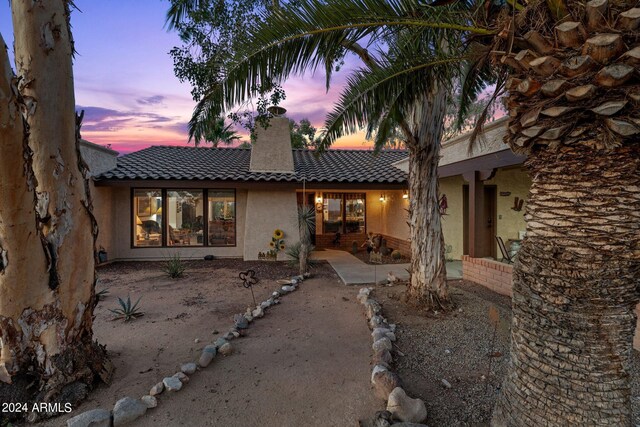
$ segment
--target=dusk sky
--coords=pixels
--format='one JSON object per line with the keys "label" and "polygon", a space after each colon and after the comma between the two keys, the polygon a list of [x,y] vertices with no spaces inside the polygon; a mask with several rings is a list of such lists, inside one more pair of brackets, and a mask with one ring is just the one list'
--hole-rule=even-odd
{"label": "dusk sky", "polygon": [[[171,48],[180,44],[177,34],[163,29],[168,2],[163,0],[110,1],[75,0],[80,11],[74,10],[71,19],[77,54],[74,65],[76,105],[86,111],[82,133],[83,138],[101,145],[111,144],[112,148],[122,153],[130,152],[152,145],[187,145],[187,124],[195,103],[190,96],[190,86],[179,82],[173,72],[172,58],[167,54]],[[282,104],[288,111],[288,116],[297,120],[306,117],[320,130],[325,116],[337,98],[346,73],[342,72],[335,75],[332,91],[325,93],[324,75],[320,73],[290,80],[284,85],[288,97]],[[0,31],[9,47],[11,58],[13,40],[9,2],[0,4]],[[334,148],[363,148],[364,136],[359,134],[340,139]]]}

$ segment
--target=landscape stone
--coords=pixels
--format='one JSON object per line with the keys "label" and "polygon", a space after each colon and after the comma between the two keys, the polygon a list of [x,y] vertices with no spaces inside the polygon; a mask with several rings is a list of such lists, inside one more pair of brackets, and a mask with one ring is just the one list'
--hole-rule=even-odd
{"label": "landscape stone", "polygon": [[359,420],[359,427],[387,427],[391,426],[392,421],[391,417],[393,416],[387,411],[378,411],[372,419],[366,420]]}
{"label": "landscape stone", "polygon": [[110,427],[111,423],[111,412],[105,409],[99,408],[91,410],[82,413],[67,420],[67,427]]}
{"label": "landscape stone", "polygon": [[392,350],[393,347],[391,342],[388,337],[387,339],[386,337],[378,340],[373,343],[372,348],[374,352],[378,352],[378,351],[386,349],[387,350]]}
{"label": "landscape stone", "polygon": [[375,364],[385,365],[389,365],[393,362],[393,358],[389,350],[385,349],[375,352],[372,358],[372,363]]}
{"label": "landscape stone", "polygon": [[239,331],[237,330],[231,330],[230,332],[234,337],[235,338],[239,338],[241,335]]}
{"label": "landscape stone", "polygon": [[372,332],[373,341],[377,341],[379,339],[386,337],[390,339],[391,341],[395,341],[396,339],[395,334],[388,329],[383,327],[377,327],[379,328],[375,328]]}
{"label": "landscape stone", "polygon": [[366,312],[366,315],[367,319],[371,319],[373,316],[377,315],[381,312],[382,308],[378,302],[372,299],[368,299],[364,304]]}
{"label": "landscape stone", "polygon": [[371,329],[379,328],[380,326],[385,324],[384,318],[382,316],[376,315],[370,318],[369,325]]}
{"label": "landscape stone", "polygon": [[441,381],[444,387],[448,389],[449,389],[453,386],[445,379],[442,379]]}
{"label": "landscape stone", "polygon": [[240,314],[236,314],[235,316],[234,314],[234,322],[235,328],[240,329],[245,329],[249,327],[249,323],[247,319],[244,315]]}
{"label": "landscape stone", "polygon": [[218,352],[224,356],[226,356],[230,355],[233,351],[233,349],[230,343],[227,342],[218,349]]}
{"label": "landscape stone", "polygon": [[283,285],[281,289],[285,292],[287,293],[295,291],[296,288],[293,286],[287,285]]}
{"label": "landscape stone", "polygon": [[279,295],[281,295],[279,291],[275,291],[272,293],[272,297],[277,298],[281,296]]}
{"label": "landscape stone", "polygon": [[230,341],[234,339],[235,337],[235,335],[230,331],[223,336],[223,337],[225,340]]}
{"label": "landscape stone", "polygon": [[271,306],[273,300],[265,300],[260,304],[260,308],[264,309],[263,310]]}
{"label": "landscape stone", "polygon": [[397,387],[389,394],[387,406],[387,410],[391,412],[395,418],[405,422],[419,423],[423,421],[427,418],[427,412],[425,404],[420,398],[411,399],[401,387]]}
{"label": "landscape stone", "polygon": [[210,345],[204,348],[202,352],[200,357],[198,361],[198,364],[203,368],[205,368],[210,365],[216,354],[216,347],[212,345]]}
{"label": "landscape stone", "polygon": [[264,312],[262,307],[257,307],[256,309],[252,311],[252,314],[253,318],[260,318],[264,316]]}
{"label": "landscape stone", "polygon": [[190,363],[186,363],[181,366],[181,371],[185,374],[190,375],[196,372],[197,368],[196,364],[192,362]]}
{"label": "landscape stone", "polygon": [[164,387],[165,387],[167,391],[179,391],[182,387],[182,381],[179,379],[175,377],[165,377],[163,380]]}
{"label": "landscape stone", "polygon": [[142,397],[141,400],[147,407],[148,408],[153,408],[157,407],[157,400],[154,396],[150,395],[146,395]]}
{"label": "landscape stone", "polygon": [[159,382],[151,388],[149,393],[151,396],[155,396],[162,393],[163,392],[165,387],[164,386],[163,382]]}
{"label": "landscape stone", "polygon": [[395,427],[428,427],[427,425],[423,424],[407,422],[399,422],[401,423],[396,423],[392,425]]}
{"label": "landscape stone", "polygon": [[218,349],[223,345],[227,343],[228,342],[226,339],[222,338],[218,338],[214,343],[215,347]]}
{"label": "landscape stone", "polygon": [[377,372],[373,376],[373,383],[374,389],[376,396],[383,400],[387,400],[391,392],[396,388],[401,386],[401,382],[399,376],[395,373],[387,370]]}
{"label": "landscape stone", "polygon": [[377,373],[382,372],[387,370],[387,368],[381,365],[375,365],[373,369],[372,370],[371,378],[371,382],[374,383],[374,377]]}
{"label": "landscape stone", "polygon": [[139,418],[147,412],[147,405],[139,400],[128,397],[124,397],[116,402],[113,411],[113,426],[116,427],[128,424]]}

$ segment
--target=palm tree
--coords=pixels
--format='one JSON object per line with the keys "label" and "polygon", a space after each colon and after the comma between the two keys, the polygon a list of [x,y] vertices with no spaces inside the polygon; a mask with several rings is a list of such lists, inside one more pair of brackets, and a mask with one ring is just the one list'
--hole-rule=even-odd
{"label": "palm tree", "polygon": [[203,139],[208,143],[212,144],[213,147],[217,147],[221,144],[226,145],[230,145],[239,140],[241,137],[233,128],[233,124],[231,123],[226,126],[224,117],[218,117],[210,122],[202,123],[201,126],[195,127],[190,134],[190,139],[193,138],[196,146],[198,146],[200,141]]}
{"label": "palm tree", "polygon": [[[220,84],[213,85],[196,106],[191,122],[192,127],[257,95],[256,89],[265,82],[282,81],[294,73],[323,66],[329,84],[334,64],[348,53],[355,53],[365,65],[352,74],[338,104],[327,118],[323,139],[316,145],[319,152],[326,150],[338,137],[366,127],[368,136],[375,134],[376,149],[380,149],[395,129],[401,129],[410,155],[409,191],[410,195],[409,220],[412,258],[411,279],[408,291],[414,302],[437,308],[448,301],[443,238],[438,203],[437,167],[449,82],[455,77],[457,68],[449,65],[461,62],[461,57],[453,55],[461,44],[463,35],[471,32],[490,34],[487,30],[461,25],[468,17],[466,5],[449,7],[446,13],[408,1],[384,2],[365,0],[357,2],[342,0],[326,3],[316,0],[295,2],[295,8],[283,8],[273,13],[249,33],[238,49],[238,60],[230,66]],[[374,55],[358,43],[362,40],[389,48]],[[419,30],[407,31],[405,22],[415,23]],[[175,22],[170,14],[169,21]]]}
{"label": "palm tree", "polygon": [[512,16],[503,16],[504,27],[495,45],[502,62],[511,66],[507,101],[511,118],[506,141],[514,151],[528,155],[526,164],[533,180],[526,212],[527,233],[514,269],[513,316],[511,343],[511,364],[494,416],[495,426],[586,425],[631,425],[631,394],[630,387],[632,344],[636,323],[635,308],[639,300],[640,276],[640,128],[638,70],[640,52],[637,31],[640,20],[640,9],[634,9],[636,1],[593,0],[587,3],[556,1],[530,3]]}

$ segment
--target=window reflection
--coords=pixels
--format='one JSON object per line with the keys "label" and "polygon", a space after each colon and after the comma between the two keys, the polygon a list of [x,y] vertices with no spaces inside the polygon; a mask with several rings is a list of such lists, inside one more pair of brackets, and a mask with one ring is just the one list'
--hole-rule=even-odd
{"label": "window reflection", "polygon": [[203,190],[167,190],[167,246],[203,246]]}
{"label": "window reflection", "polygon": [[220,191],[209,190],[208,195],[208,242],[209,246],[234,246],[236,243],[236,223],[235,200],[235,192],[232,190],[218,190]]}
{"label": "window reflection", "polygon": [[134,246],[162,246],[162,194],[161,190],[144,190],[138,189],[134,191],[133,203],[134,211]]}

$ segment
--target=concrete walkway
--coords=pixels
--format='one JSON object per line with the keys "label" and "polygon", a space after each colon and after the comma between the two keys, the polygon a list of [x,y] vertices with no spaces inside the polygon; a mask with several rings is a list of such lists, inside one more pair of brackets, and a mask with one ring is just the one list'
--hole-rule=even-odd
{"label": "concrete walkway", "polygon": [[[370,283],[375,283],[381,280],[385,280],[390,270],[399,280],[409,280],[409,275],[408,271],[410,263],[396,264],[389,264],[375,265],[367,264],[346,251],[330,249],[322,251],[317,251],[313,253],[313,259],[324,260],[329,262],[341,279],[346,285],[352,285]],[[461,261],[452,261],[447,263],[447,277],[453,279],[462,277],[462,270]]]}

